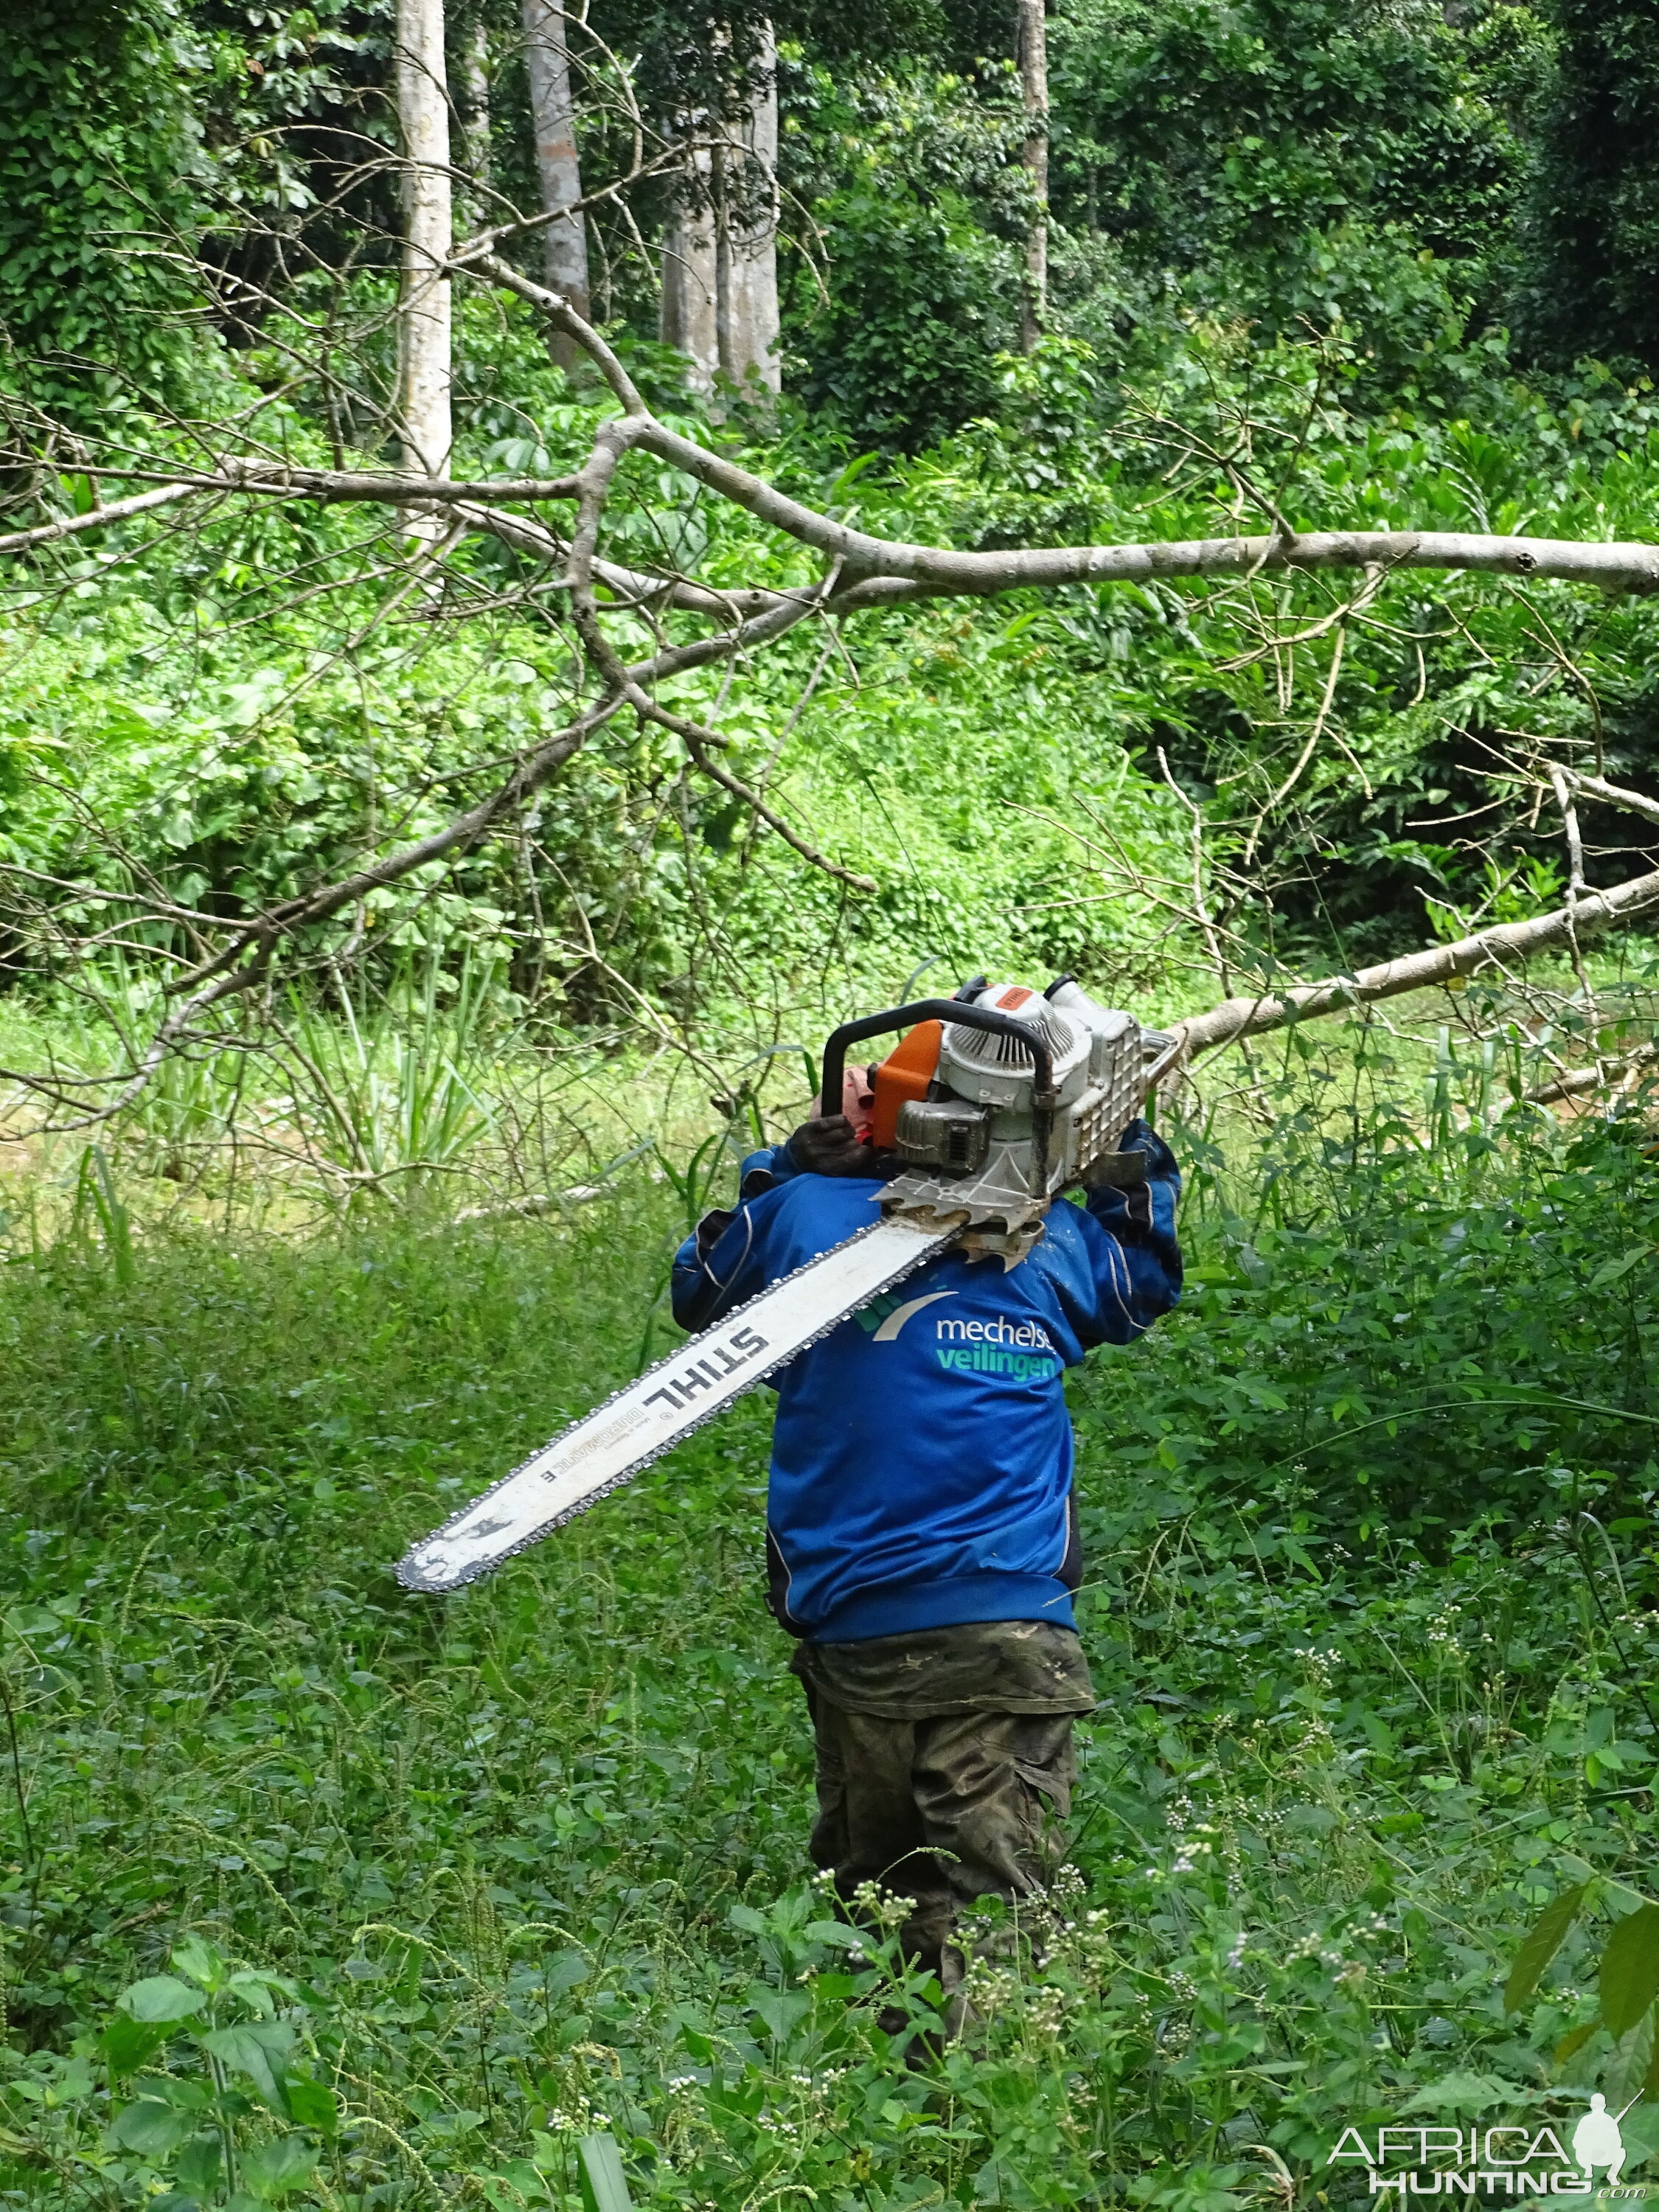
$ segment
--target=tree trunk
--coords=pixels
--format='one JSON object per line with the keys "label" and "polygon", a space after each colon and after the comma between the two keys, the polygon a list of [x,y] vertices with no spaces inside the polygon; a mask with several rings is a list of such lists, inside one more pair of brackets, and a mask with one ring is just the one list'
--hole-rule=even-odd
{"label": "tree trunk", "polygon": [[702,121],[700,132],[716,141],[691,155],[696,194],[704,207],[683,206],[671,216],[663,236],[661,337],[691,360],[693,388],[713,394],[717,374],[769,397],[781,389],[776,247],[779,210],[776,168],[779,133],[775,36],[768,23],[757,61],[763,80],[748,110],[717,128]]}
{"label": "tree trunk", "polygon": [[[470,27],[464,49],[462,119],[465,141],[465,167],[478,185],[487,187],[491,179],[491,144],[490,80],[488,28],[482,18]],[[488,205],[480,197],[480,204],[472,211],[486,221],[483,210]]]}
{"label": "tree trunk", "polygon": [[678,205],[670,216],[663,235],[660,333],[663,343],[686,356],[691,363],[691,387],[706,396],[712,393],[720,360],[719,339],[719,277],[714,216],[712,205],[713,171],[709,151],[702,149],[691,157],[700,206]]}
{"label": "tree trunk", "polygon": [[406,222],[399,317],[400,357],[399,423],[404,470],[414,475],[442,476],[447,472],[452,446],[452,294],[445,266],[453,246],[453,215],[442,0],[398,0],[397,88],[404,156]]}
{"label": "tree trunk", "polygon": [[720,367],[739,388],[756,378],[767,393],[776,394],[781,387],[776,246],[779,212],[776,176],[779,132],[775,38],[769,22],[758,62],[765,80],[737,130],[738,146],[726,155],[724,190],[717,195],[717,210],[725,214],[720,227]]}
{"label": "tree trunk", "polygon": [[1048,151],[1045,0],[1018,0],[1018,57],[1027,130],[1022,149],[1022,161],[1030,179],[1033,204],[1027,233],[1021,316],[1021,346],[1027,354],[1034,349],[1043,329],[1047,310]]}
{"label": "tree trunk", "polygon": [[[522,0],[526,54],[542,208],[550,217],[543,230],[547,287],[561,295],[585,320],[590,316],[591,297],[585,216],[574,210],[582,198],[565,10],[560,0]],[[550,340],[555,358],[568,371],[582,358],[572,340],[556,332]]]}

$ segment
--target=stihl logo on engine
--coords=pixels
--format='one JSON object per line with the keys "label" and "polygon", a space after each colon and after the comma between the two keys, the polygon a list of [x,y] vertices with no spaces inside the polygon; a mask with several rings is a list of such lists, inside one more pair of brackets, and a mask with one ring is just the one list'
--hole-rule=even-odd
{"label": "stihl logo on engine", "polygon": [[723,1341],[710,1345],[702,1357],[677,1376],[669,1378],[643,1401],[647,1405],[662,1400],[674,1411],[690,1402],[697,1393],[711,1390],[767,1348],[767,1339],[750,1328],[738,1328],[729,1334]]}

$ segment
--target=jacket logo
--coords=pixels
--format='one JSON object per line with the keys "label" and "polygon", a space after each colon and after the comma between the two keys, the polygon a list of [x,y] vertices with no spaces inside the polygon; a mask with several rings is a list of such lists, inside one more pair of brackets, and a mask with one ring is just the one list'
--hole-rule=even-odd
{"label": "jacket logo", "polygon": [[[921,1314],[921,1310],[939,1298],[952,1298],[957,1296],[953,1290],[929,1290],[924,1298],[908,1298],[901,1305],[895,1305],[876,1331],[875,1341],[880,1345],[890,1345],[913,1314]],[[865,1322],[865,1328],[869,1328],[869,1322]]]}

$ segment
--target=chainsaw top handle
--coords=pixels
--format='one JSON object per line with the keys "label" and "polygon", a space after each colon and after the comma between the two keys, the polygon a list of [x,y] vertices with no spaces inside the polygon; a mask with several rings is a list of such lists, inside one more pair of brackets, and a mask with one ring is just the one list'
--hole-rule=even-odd
{"label": "chainsaw top handle", "polygon": [[851,1021],[836,1027],[825,1043],[819,1103],[824,1113],[839,1112],[843,1087],[846,1054],[849,1046],[866,1038],[930,1019],[1007,1036],[1020,1042],[1034,1056],[1033,1131],[1039,1186],[1046,1182],[1054,1115],[1058,1102],[1054,1085],[1052,1057],[1044,1041],[1032,1028],[1012,1016],[952,999],[928,999]]}

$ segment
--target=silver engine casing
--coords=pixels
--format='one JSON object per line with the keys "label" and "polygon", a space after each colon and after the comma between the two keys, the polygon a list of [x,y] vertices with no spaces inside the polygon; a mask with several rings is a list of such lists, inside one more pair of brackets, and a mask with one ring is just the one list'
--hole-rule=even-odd
{"label": "silver engine casing", "polygon": [[1015,1038],[946,1023],[943,1031],[933,1097],[901,1107],[897,1151],[911,1165],[886,1188],[883,1206],[931,1226],[965,1220],[964,1249],[999,1254],[1009,1267],[1018,1263],[1041,1235],[1042,1216],[1054,1194],[1077,1183],[1136,1182],[1145,1174],[1140,1154],[1118,1154],[1115,1141],[1140,1109],[1145,1090],[1146,1034],[1130,1016],[1100,1006],[1069,981],[1048,1000],[1018,984],[995,983],[977,994],[976,1004],[1009,1014],[1039,1035],[1051,1055],[1054,1101],[1045,1173],[1038,1163],[1034,1060]]}

